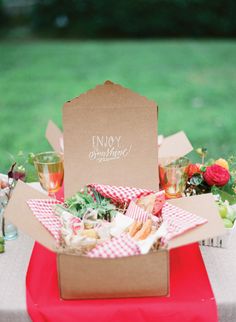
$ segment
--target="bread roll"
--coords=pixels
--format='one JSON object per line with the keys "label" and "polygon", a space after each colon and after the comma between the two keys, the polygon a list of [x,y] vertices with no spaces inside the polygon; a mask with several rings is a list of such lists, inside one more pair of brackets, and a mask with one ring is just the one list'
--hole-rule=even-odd
{"label": "bread roll", "polygon": [[131,225],[129,229],[129,233],[131,237],[134,237],[137,232],[142,228],[142,222],[136,221],[134,221]]}
{"label": "bread roll", "polygon": [[143,225],[141,229],[135,234],[134,239],[138,240],[142,240],[146,239],[151,232],[152,230],[152,223],[151,219],[148,219]]}
{"label": "bread roll", "polygon": [[86,229],[82,231],[81,231],[80,235],[86,237],[91,238],[98,239],[99,237],[97,233],[94,229]]}

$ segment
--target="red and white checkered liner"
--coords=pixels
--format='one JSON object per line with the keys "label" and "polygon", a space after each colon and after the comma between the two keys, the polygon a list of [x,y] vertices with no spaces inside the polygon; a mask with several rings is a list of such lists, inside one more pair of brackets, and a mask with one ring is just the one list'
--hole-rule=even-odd
{"label": "red and white checkered liner", "polygon": [[139,247],[131,237],[127,234],[123,234],[118,237],[113,238],[110,240],[98,245],[90,251],[87,254],[88,257],[97,258],[114,258],[123,257],[142,254],[139,248]]}
{"label": "red and white checkered liner", "polygon": [[160,218],[153,215],[152,215],[146,211],[142,208],[137,205],[136,205],[134,201],[131,201],[128,208],[126,212],[126,216],[128,216],[133,219],[137,221],[144,222],[148,219],[151,218],[153,222],[157,223],[158,224],[161,220]]}
{"label": "red and white checkered liner", "polygon": [[[145,211],[140,207],[136,205],[133,199],[152,193],[152,191],[142,189],[117,187],[94,184],[90,185],[105,197],[110,198],[114,201],[120,203],[130,203],[126,213],[126,215],[134,219],[135,220],[145,222],[150,216],[155,223],[160,223],[160,218],[152,215]],[[173,238],[199,225],[201,225],[207,222],[207,220],[197,215],[191,213],[178,207],[172,205],[166,202],[162,209],[162,216],[163,220],[167,225],[167,233],[163,239],[164,243]],[[94,257],[111,258],[128,256],[140,254],[140,249],[133,239],[127,234],[122,234],[121,236],[117,237],[98,245],[88,253],[88,257]],[[64,204],[58,200],[50,199],[31,199],[26,201],[36,217],[55,239],[58,244],[60,242],[61,230],[62,225],[60,219],[54,214],[53,207],[55,204]],[[78,222],[77,221],[71,225],[75,225],[74,229],[77,229]]]}
{"label": "red and white checkered liner", "polygon": [[107,185],[95,184],[90,184],[87,186],[93,188],[98,192],[102,195],[102,196],[110,199],[114,201],[113,202],[121,204],[129,203],[132,200],[138,198],[142,196],[145,196],[151,193],[153,193],[153,191],[144,189],[140,189],[127,187],[119,187]]}
{"label": "red and white checkered liner", "polygon": [[164,239],[164,241],[167,241],[175,237],[180,235],[189,230],[197,226],[207,223],[207,219],[201,217],[195,214],[189,212],[171,204],[167,202],[163,207],[162,212],[163,221],[167,223],[167,234]]}
{"label": "red and white checkered liner", "polygon": [[[205,224],[207,221],[206,219],[175,206],[171,205],[167,201],[162,208],[162,215],[163,221],[166,225],[167,233],[162,240],[164,243],[173,238],[184,233],[185,232],[199,225]],[[145,222],[148,218],[152,218],[152,220],[158,224],[159,218],[150,214],[142,209],[142,208],[138,206],[132,201],[129,206],[127,210],[126,215],[138,221]]]}
{"label": "red and white checkered liner", "polygon": [[62,225],[58,217],[54,214],[53,207],[53,206],[57,204],[61,204],[63,203],[59,201],[54,199],[31,199],[27,201],[28,206],[29,206],[33,213],[39,221],[50,233],[55,239],[58,244],[60,240],[60,233]]}

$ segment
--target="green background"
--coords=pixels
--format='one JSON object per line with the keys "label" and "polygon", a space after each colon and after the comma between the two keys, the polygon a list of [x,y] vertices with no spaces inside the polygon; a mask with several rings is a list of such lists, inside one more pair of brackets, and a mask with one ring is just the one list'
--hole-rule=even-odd
{"label": "green background", "polygon": [[[29,41],[25,40],[13,41],[5,40],[0,43],[0,134],[0,172],[6,172],[10,165],[9,154],[15,154],[21,150],[28,152],[37,152],[48,150],[49,146],[44,137],[45,128],[49,119],[53,120],[61,126],[61,110],[64,102],[109,79],[131,89],[156,101],[159,107],[159,133],[168,135],[180,130],[184,130],[195,147],[203,146],[208,148],[209,155],[216,158],[235,154],[236,148],[236,137],[235,133],[236,121],[236,45],[234,41],[227,40],[215,41],[174,40],[106,41],[46,41],[40,40]],[[77,120],[79,128],[81,122]]]}

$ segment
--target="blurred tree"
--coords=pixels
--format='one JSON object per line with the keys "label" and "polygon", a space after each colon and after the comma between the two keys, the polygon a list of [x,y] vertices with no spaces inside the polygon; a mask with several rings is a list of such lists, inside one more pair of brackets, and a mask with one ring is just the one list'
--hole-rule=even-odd
{"label": "blurred tree", "polygon": [[234,16],[236,12],[236,1],[234,0],[168,0],[121,0],[117,1],[103,0],[73,0],[69,1],[63,0],[39,0],[35,5],[32,18],[33,31],[44,33],[51,35],[79,37],[161,37],[169,36],[174,37],[187,37],[191,36],[202,37],[234,37],[236,34],[236,20]]}
{"label": "blurred tree", "polygon": [[2,29],[2,27],[6,26],[8,21],[8,18],[5,12],[3,5],[3,1],[1,0],[0,1],[0,32]]}

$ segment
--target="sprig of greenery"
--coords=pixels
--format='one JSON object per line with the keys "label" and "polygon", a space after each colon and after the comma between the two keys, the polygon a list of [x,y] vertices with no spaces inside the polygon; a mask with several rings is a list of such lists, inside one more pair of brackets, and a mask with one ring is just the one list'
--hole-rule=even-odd
{"label": "sprig of greenery", "polygon": [[22,151],[18,151],[17,155],[10,155],[10,163],[11,163],[9,172],[12,171],[13,178],[15,173],[17,173],[21,174],[20,179],[25,181],[27,182],[31,182],[38,181],[38,176],[35,168],[34,165],[33,158],[34,160],[34,154],[32,153],[26,153]]}
{"label": "sprig of greenery", "polygon": [[66,206],[67,206],[69,211],[73,213],[73,215],[78,216],[76,217],[82,218],[86,211],[90,209],[92,210],[96,210],[98,215],[99,220],[100,219],[104,219],[110,221],[111,221],[111,218],[115,215],[116,211],[116,207],[115,205],[111,203],[110,199],[104,197],[99,194],[96,190],[92,189],[91,189],[93,193],[94,197],[94,199],[92,196],[89,192],[87,187],[85,187],[82,192],[78,192],[73,196],[65,201]]}
{"label": "sprig of greenery", "polygon": [[204,164],[205,160],[205,158],[208,152],[207,148],[203,147],[199,148],[198,148],[195,150],[197,154],[201,157],[201,163]]}

